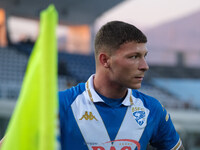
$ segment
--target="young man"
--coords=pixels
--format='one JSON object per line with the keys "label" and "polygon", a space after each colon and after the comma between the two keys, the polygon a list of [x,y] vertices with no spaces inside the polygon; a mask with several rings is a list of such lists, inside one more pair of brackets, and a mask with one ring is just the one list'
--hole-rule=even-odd
{"label": "young man", "polygon": [[140,88],[145,73],[149,68],[145,58],[148,52],[146,46],[147,38],[141,31],[134,26],[120,21],[113,21],[104,25],[97,34],[95,40],[96,73],[90,77],[86,83],[81,83],[76,86],[59,93],[60,111],[61,142],[62,150],[131,150],[137,149],[145,150],[149,143],[153,146],[159,149],[184,149],[180,138],[175,129],[167,112],[157,100],[136,90]]}

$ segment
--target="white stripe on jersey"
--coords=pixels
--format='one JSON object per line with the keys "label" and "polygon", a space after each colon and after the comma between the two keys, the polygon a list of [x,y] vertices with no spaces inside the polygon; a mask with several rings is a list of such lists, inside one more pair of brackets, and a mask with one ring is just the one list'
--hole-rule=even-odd
{"label": "white stripe on jersey", "polygon": [[[107,130],[101,117],[93,102],[98,101],[104,102],[103,101],[94,90],[93,85],[91,88],[91,86],[93,79],[89,78],[89,83],[86,84],[86,88],[87,90],[77,97],[75,101],[72,103],[71,107],[75,118],[84,139],[89,149],[90,150],[92,150],[92,146],[101,146],[105,148],[106,149],[110,149],[111,146],[113,146],[117,149],[119,149],[124,146],[116,142],[113,143],[109,142],[110,140]],[[148,109],[144,107],[143,103],[140,99],[133,97],[131,93],[131,89],[128,90],[127,99],[131,102],[127,103],[133,105],[128,105],[128,108],[122,123],[115,140],[124,139],[129,139],[137,141],[139,141],[146,126],[149,113]],[[134,149],[136,146],[134,143],[131,147]],[[126,100],[126,98],[125,97],[124,104]],[[92,96],[95,95],[95,97]],[[108,142],[110,143],[105,143]]]}

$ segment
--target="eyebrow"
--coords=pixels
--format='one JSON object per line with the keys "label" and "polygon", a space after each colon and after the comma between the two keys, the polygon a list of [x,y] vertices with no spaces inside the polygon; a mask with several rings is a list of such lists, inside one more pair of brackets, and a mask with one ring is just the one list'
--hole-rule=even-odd
{"label": "eyebrow", "polygon": [[[143,55],[143,52],[139,51],[140,52],[135,51],[137,52],[132,52],[129,54],[127,55],[135,55],[135,54],[139,55]],[[148,51],[145,51],[144,54],[145,57],[148,53]]]}

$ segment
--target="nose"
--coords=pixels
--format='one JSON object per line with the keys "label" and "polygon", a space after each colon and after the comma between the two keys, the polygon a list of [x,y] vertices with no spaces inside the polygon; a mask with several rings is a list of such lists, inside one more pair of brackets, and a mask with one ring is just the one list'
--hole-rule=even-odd
{"label": "nose", "polygon": [[145,58],[142,58],[140,63],[139,66],[139,70],[146,71],[149,69],[149,64],[148,66],[147,62]]}

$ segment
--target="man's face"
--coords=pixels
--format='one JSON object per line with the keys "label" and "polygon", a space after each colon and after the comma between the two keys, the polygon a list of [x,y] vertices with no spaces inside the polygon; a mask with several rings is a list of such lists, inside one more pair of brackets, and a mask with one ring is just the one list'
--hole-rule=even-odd
{"label": "man's face", "polygon": [[146,44],[144,43],[129,42],[119,46],[121,47],[110,56],[110,78],[113,83],[123,87],[128,88],[137,89],[141,87],[141,83],[144,77],[144,73],[149,69],[149,67],[146,62],[145,57],[147,55],[147,51]]}

